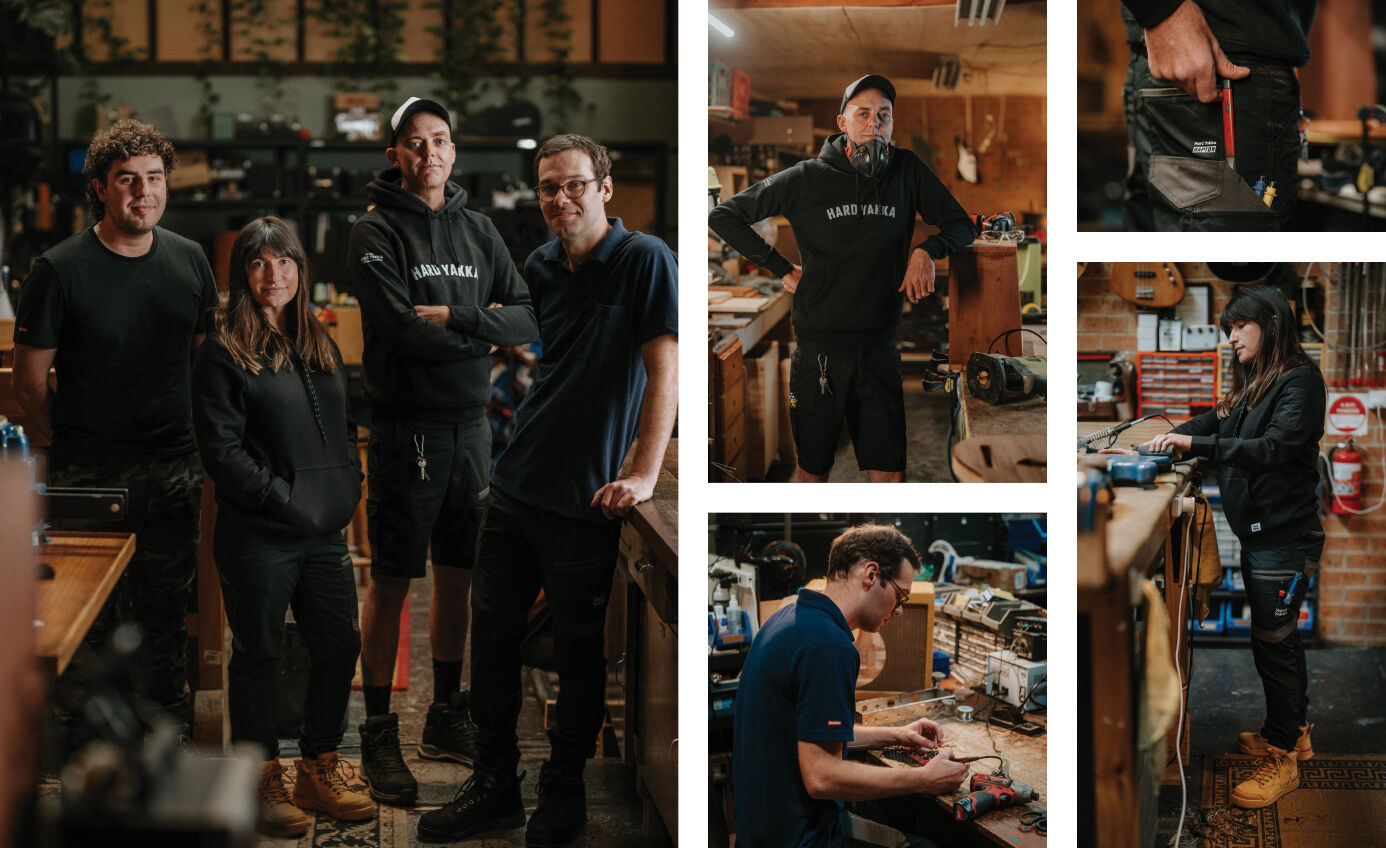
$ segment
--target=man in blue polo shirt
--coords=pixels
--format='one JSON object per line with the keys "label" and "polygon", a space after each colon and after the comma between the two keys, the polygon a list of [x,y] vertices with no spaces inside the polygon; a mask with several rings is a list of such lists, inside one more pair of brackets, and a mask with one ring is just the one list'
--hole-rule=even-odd
{"label": "man in blue polo shirt", "polygon": [[841,534],[830,547],[826,591],[799,590],[798,601],[770,617],[756,636],[742,672],[735,704],[734,761],[737,848],[834,848],[845,844],[840,819],[844,802],[870,800],[916,793],[940,794],[956,790],[969,770],[942,751],[925,767],[904,769],[883,768],[845,760],[846,750],[896,746],[937,748],[943,737],[937,724],[924,718],[903,727],[854,727],[854,692],[860,663],[851,631],[877,632],[901,611],[920,560],[909,539],[892,526],[860,525]]}
{"label": "man in blue polo shirt", "polygon": [[[547,141],[536,153],[535,167],[542,212],[557,238],[533,252],[523,269],[539,324],[542,352],[532,389],[517,411],[515,432],[493,471],[472,585],[472,715],[478,726],[480,754],[473,774],[449,804],[420,818],[419,836],[426,841],[454,841],[481,832],[525,823],[516,770],[520,757],[515,730],[522,703],[520,648],[533,602],[541,588],[554,617],[559,689],[556,726],[549,731],[551,757],[540,769],[538,805],[526,828],[525,841],[532,848],[554,848],[573,842],[586,822],[583,766],[594,753],[603,718],[606,677],[604,624],[617,555],[621,515],[652,496],[677,413],[677,264],[673,252],[658,238],[626,230],[620,219],[607,217],[604,210],[614,191],[606,149],[589,138],[563,134]],[[627,476],[619,471],[638,429],[639,435]]]}

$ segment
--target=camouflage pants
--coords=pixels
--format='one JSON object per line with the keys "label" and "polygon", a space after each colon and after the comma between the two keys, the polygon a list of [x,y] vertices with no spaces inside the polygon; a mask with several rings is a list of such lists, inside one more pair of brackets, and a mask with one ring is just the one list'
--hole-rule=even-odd
{"label": "camouflage pants", "polygon": [[107,466],[69,466],[51,471],[51,485],[124,488],[129,491],[126,520],[119,522],[63,521],[55,530],[135,532],[137,547],[123,575],[57,686],[59,721],[65,731],[75,730],[81,705],[101,667],[99,651],[117,625],[132,620],[140,626],[144,640],[134,684],[136,693],[158,704],[177,722],[190,726],[191,715],[186,666],[186,620],[195,578],[204,472],[196,451],[181,455]]}

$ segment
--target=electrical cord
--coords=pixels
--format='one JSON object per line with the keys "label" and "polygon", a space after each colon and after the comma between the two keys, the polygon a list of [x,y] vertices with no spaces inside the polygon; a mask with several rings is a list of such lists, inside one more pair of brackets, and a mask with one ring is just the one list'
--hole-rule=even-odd
{"label": "electrical cord", "polygon": [[[1178,826],[1174,837],[1170,844],[1173,848],[1177,848],[1181,839],[1187,807],[1187,784],[1182,757],[1182,731],[1186,720],[1187,702],[1187,688],[1191,683],[1193,645],[1191,636],[1189,642],[1189,661],[1186,667],[1186,674],[1182,675],[1179,688],[1180,704],[1176,726],[1175,753],[1180,778],[1181,804]],[[1199,532],[1199,551],[1195,568],[1189,568],[1187,561],[1185,562],[1184,575],[1180,585],[1179,609],[1184,611],[1186,602],[1192,603],[1187,591],[1192,585],[1196,567],[1201,567],[1203,533],[1208,519],[1208,513],[1205,511]],[[1182,624],[1178,627],[1174,654],[1177,676],[1179,673],[1178,661],[1181,642],[1186,626]]]}
{"label": "electrical cord", "polygon": [[1337,344],[1328,341],[1328,335],[1313,320],[1312,315],[1307,308],[1307,296],[1308,282],[1313,266],[1322,263],[1311,262],[1307,264],[1301,285],[1301,296],[1302,314],[1310,316],[1309,324],[1320,337],[1327,348],[1335,350],[1353,352],[1367,352],[1386,347],[1386,341],[1379,342],[1373,345],[1353,347],[1355,346]]}
{"label": "electrical cord", "polygon": [[[1338,494],[1332,490],[1332,465],[1330,456],[1321,451],[1318,458],[1328,465],[1330,488],[1330,497],[1335,506],[1341,509],[1348,514],[1357,515],[1364,515],[1373,513],[1382,508],[1386,503],[1386,485],[1383,485],[1381,496],[1375,505],[1361,510],[1352,509],[1344,504]],[[1386,450],[1381,450],[1381,465],[1383,480],[1386,481]],[[1378,423],[1379,428],[1383,426],[1381,411],[1379,407],[1374,410]]]}
{"label": "electrical cord", "polygon": [[1037,332],[1029,328],[1022,327],[1004,331],[993,339],[988,346],[988,354],[993,353],[993,347],[996,342],[1009,335],[1019,332],[1028,332],[1040,339],[1041,342],[1047,346],[1047,340]]}

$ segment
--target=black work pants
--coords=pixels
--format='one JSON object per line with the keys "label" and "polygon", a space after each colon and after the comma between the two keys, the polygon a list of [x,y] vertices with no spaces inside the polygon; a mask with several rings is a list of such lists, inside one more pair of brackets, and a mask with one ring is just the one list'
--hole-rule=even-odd
{"label": "black work pants", "polygon": [[1300,610],[1311,577],[1317,569],[1324,542],[1323,530],[1309,532],[1295,543],[1271,549],[1241,552],[1241,568],[1246,596],[1251,608],[1253,658],[1263,685],[1266,702],[1266,718],[1261,732],[1270,744],[1288,750],[1293,750],[1300,732],[1298,727],[1306,721],[1309,700],[1307,689],[1308,679],[1304,647],[1297,628]]}
{"label": "black work pants", "polygon": [[341,741],[343,722],[361,642],[354,573],[342,534],[336,531],[296,550],[278,550],[263,540],[237,538],[218,532],[214,549],[234,651],[228,668],[230,721],[233,741],[255,742],[264,748],[268,759],[277,758],[279,749],[275,731],[275,709],[286,610],[291,607],[311,660],[300,743],[304,758],[336,750]]}
{"label": "black work pants", "polygon": [[470,710],[478,729],[482,764],[494,774],[513,774],[520,758],[516,728],[522,704],[521,647],[531,609],[541,588],[554,619],[554,660],[559,677],[556,724],[549,732],[553,764],[568,771],[580,771],[594,754],[605,710],[606,660],[604,654],[605,619],[617,556],[620,522],[596,523],[581,521],[520,503],[492,489],[487,499],[472,586],[472,656]]}
{"label": "black work pants", "polygon": [[188,728],[191,722],[191,701],[186,672],[186,617],[192,596],[200,531],[203,468],[195,450],[178,456],[146,458],[119,465],[54,467],[49,478],[53,486],[122,488],[127,490],[126,517],[121,522],[62,521],[56,530],[111,531],[136,534],[135,550],[120,580],[58,684],[55,695],[64,747],[80,745],[89,735],[82,725],[83,704],[104,672],[100,653],[111,633],[122,621],[135,621],[141,629],[143,639],[134,691],[159,705],[173,719]]}
{"label": "black work pants", "polygon": [[[1290,66],[1234,57],[1252,70],[1250,76],[1232,83],[1236,170],[1227,164],[1221,103],[1203,103],[1151,75],[1144,45],[1133,45],[1124,92],[1130,170],[1127,176],[1123,218],[1127,231],[1270,231],[1284,229],[1294,210],[1298,192],[1299,118],[1300,96],[1298,80]],[[1261,177],[1276,183],[1277,193],[1269,209],[1251,187]]]}

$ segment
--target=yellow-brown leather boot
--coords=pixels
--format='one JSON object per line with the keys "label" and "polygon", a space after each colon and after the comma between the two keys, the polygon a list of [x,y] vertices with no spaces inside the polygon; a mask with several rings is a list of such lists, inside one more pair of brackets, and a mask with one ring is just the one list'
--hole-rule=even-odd
{"label": "yellow-brown leather boot", "polygon": [[1251,809],[1260,808],[1271,805],[1284,795],[1298,787],[1299,776],[1296,758],[1287,750],[1268,745],[1267,754],[1255,763],[1256,767],[1251,778],[1237,785],[1232,791],[1231,800],[1235,806]]}
{"label": "yellow-brown leather boot", "polygon": [[347,782],[349,776],[354,776],[354,770],[333,751],[312,758],[295,760],[296,774],[293,801],[300,809],[318,811],[338,820],[355,821],[369,819],[377,813],[377,806],[366,793],[353,790]]}
{"label": "yellow-brown leather boot", "polygon": [[[1258,732],[1243,732],[1239,734],[1238,745],[1238,750],[1242,753],[1258,756],[1262,756],[1267,752],[1269,744],[1263,736]],[[1300,726],[1301,732],[1291,753],[1299,761],[1306,761],[1313,758],[1314,754],[1310,735],[1313,728],[1313,723],[1306,723]]]}
{"label": "yellow-brown leather boot", "polygon": [[258,790],[260,808],[256,829],[267,835],[277,837],[294,837],[303,835],[309,830],[310,819],[292,802],[287,788],[284,784],[284,768],[276,759],[264,762]]}

